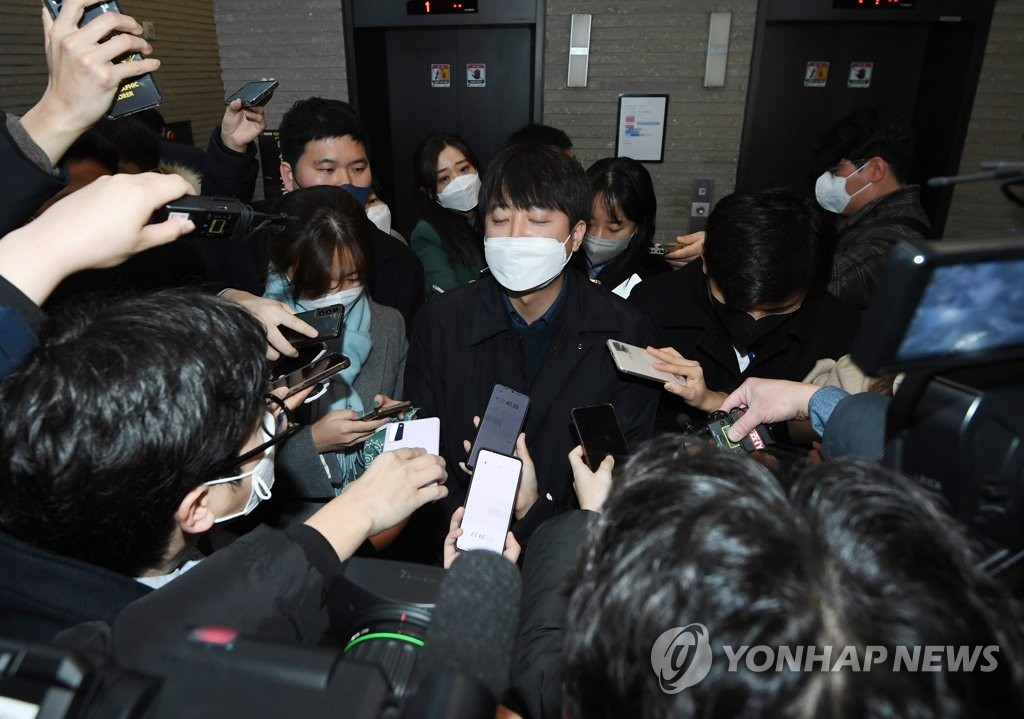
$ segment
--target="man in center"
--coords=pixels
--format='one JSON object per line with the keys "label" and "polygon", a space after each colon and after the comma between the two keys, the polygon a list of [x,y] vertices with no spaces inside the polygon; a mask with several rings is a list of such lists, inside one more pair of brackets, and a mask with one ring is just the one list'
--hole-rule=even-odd
{"label": "man in center", "polygon": [[[406,396],[421,408],[420,416],[441,418],[441,453],[454,469],[467,458],[463,442],[475,436],[474,417],[483,415],[494,384],[502,384],[527,395],[531,400],[523,429],[538,479],[538,498],[526,515],[513,523],[512,530],[522,544],[541,521],[576,504],[567,454],[578,443],[569,413],[574,407],[611,403],[630,446],[651,436],[659,386],[618,373],[605,344],[608,338],[646,347],[653,337],[650,321],[639,311],[566,266],[585,235],[592,199],[582,166],[554,147],[520,144],[506,147],[487,170],[478,206],[485,232],[485,258],[490,270],[480,280],[429,300],[414,322],[405,378]],[[418,512],[400,541],[401,556],[432,561],[454,510],[465,502],[471,476],[456,468],[449,480],[449,497]]]}

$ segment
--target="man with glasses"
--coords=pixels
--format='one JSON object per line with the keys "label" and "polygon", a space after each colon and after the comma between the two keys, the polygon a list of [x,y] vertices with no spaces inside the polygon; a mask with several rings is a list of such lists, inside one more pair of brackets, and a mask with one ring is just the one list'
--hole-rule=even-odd
{"label": "man with glasses", "polygon": [[[299,430],[280,400],[266,395],[268,375],[263,328],[245,310],[225,300],[200,294],[170,291],[67,308],[55,317],[36,351],[0,384],[0,405],[5,408],[0,444],[0,636],[44,640],[80,622],[112,619],[122,608],[188,567],[197,538],[218,523],[250,513],[273,490],[275,454],[281,441]],[[222,566],[216,591],[204,597],[204,584],[188,593],[199,607],[227,603],[240,620],[263,605],[288,606],[289,591],[321,597],[328,575],[370,535],[398,523],[422,503],[445,496],[443,461],[411,450],[400,456],[383,456],[341,497],[301,526],[283,533],[268,529],[250,532],[258,552],[233,551],[230,563],[240,575],[232,579]],[[291,551],[291,560],[277,563],[262,558]]]}
{"label": "man with glasses", "polygon": [[925,238],[931,235],[930,223],[921,205],[919,185],[907,185],[914,159],[912,131],[895,113],[877,108],[856,110],[828,130],[818,143],[815,153],[819,166],[826,169],[816,181],[815,192],[818,203],[826,210],[838,215],[836,226],[839,233],[829,285],[830,293],[861,308],[865,307],[885,266],[891,247],[900,240]]}

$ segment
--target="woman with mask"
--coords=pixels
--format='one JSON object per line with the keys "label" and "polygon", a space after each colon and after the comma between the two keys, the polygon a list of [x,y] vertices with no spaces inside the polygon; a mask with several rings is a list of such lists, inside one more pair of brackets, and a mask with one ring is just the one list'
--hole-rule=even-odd
{"label": "woman with mask", "polygon": [[399,240],[404,244],[408,244],[407,239],[392,226],[392,214],[389,206],[384,200],[378,183],[374,181],[371,185],[371,190],[364,206],[367,216],[374,225],[383,232],[387,233]]}
{"label": "woman with mask", "polygon": [[649,254],[654,233],[657,203],[650,175],[640,162],[626,157],[610,157],[597,161],[587,171],[593,197],[591,217],[583,243],[583,253],[579,253],[590,278],[622,297],[628,297],[632,287],[647,277],[669,269],[665,262]]}
{"label": "woman with mask", "polygon": [[410,234],[410,246],[423,264],[428,295],[436,289],[448,291],[476,279],[485,265],[482,249],[482,235],[473,219],[481,184],[477,159],[467,144],[458,135],[434,133],[423,139],[414,151],[413,168],[418,188],[416,203],[421,219]]}
{"label": "woman with mask", "polygon": [[340,304],[344,306],[343,330],[339,339],[325,343],[349,359],[350,365],[326,382],[326,392],[314,401],[307,403],[313,443],[319,454],[326,482],[299,490],[299,496],[314,503],[328,500],[363,472],[362,444],[384,421],[361,421],[357,418],[402,393],[404,368],[407,346],[402,317],[396,310],[373,302],[364,285],[371,259],[371,225],[358,201],[340,187],[319,186],[290,192],[279,204],[280,212],[292,218],[271,237],[269,270],[265,297],[281,301],[298,312]]}

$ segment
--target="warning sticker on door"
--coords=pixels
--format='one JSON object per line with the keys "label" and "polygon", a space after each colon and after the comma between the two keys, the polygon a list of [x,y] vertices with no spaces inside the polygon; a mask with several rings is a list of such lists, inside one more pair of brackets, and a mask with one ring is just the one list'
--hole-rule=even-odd
{"label": "warning sticker on door", "polygon": [[486,87],[486,64],[478,63],[471,63],[466,65],[466,83],[467,87]]}
{"label": "warning sticker on door", "polygon": [[848,87],[853,88],[866,88],[870,87],[873,68],[873,62],[853,62],[850,67],[850,71],[848,81]]}
{"label": "warning sticker on door", "polygon": [[451,84],[451,69],[449,64],[431,64],[431,85],[435,88],[449,88]]}
{"label": "warning sticker on door", "polygon": [[829,62],[825,61],[809,61],[806,65],[804,80],[804,87],[825,87],[827,82],[829,71]]}

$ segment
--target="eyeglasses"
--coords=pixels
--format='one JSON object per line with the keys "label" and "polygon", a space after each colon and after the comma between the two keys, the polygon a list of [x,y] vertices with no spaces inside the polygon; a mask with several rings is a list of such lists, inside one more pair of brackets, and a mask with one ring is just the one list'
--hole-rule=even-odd
{"label": "eyeglasses", "polygon": [[[268,412],[272,418],[272,424],[265,416],[263,422],[263,430],[269,439],[254,448],[239,455],[233,456],[218,464],[215,474],[220,474],[238,467],[266,452],[269,448],[276,445],[295,434],[302,427],[283,400],[274,395],[269,394],[264,396]],[[276,413],[273,411],[275,407],[280,410]]]}

